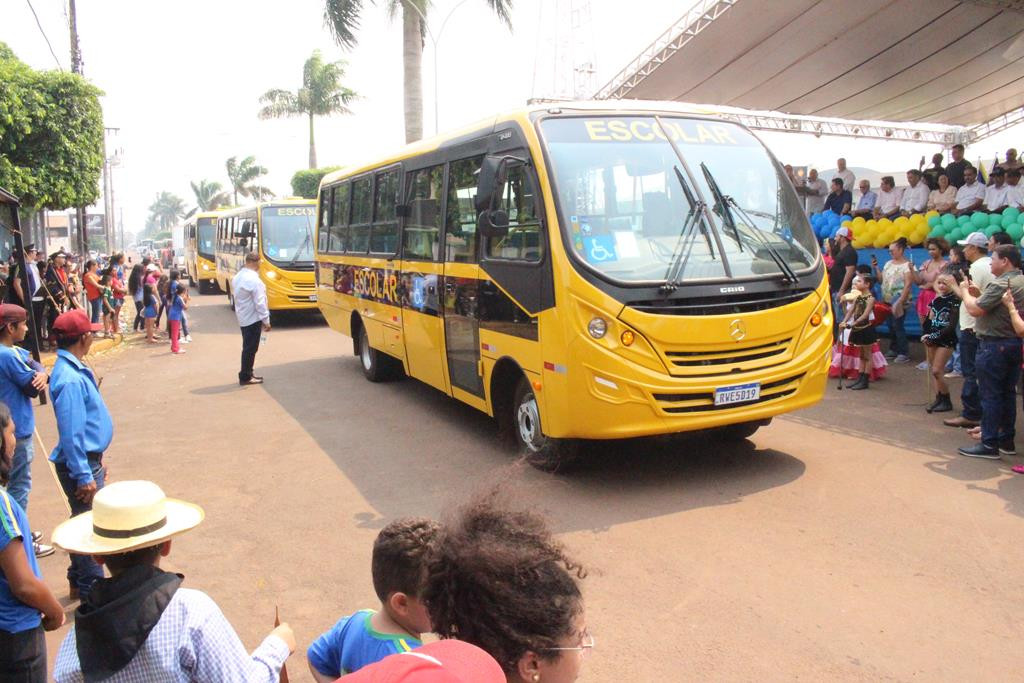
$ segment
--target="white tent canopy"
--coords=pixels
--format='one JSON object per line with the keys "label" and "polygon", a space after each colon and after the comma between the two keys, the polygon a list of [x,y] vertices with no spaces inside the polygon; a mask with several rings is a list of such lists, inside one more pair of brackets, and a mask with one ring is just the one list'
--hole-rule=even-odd
{"label": "white tent canopy", "polygon": [[1018,0],[724,0],[702,0],[597,93],[597,97],[688,101],[788,114],[842,119],[943,124],[951,126],[987,126],[982,134],[994,132],[991,121],[1014,118],[1024,102],[1024,1]]}

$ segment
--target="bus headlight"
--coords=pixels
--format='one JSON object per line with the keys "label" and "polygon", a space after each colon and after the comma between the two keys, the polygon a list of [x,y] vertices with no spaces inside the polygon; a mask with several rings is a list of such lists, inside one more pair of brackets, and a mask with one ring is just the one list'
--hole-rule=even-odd
{"label": "bus headlight", "polygon": [[268,279],[276,279],[277,275],[276,271],[271,271],[267,270],[265,274]]}
{"label": "bus headlight", "polygon": [[204,271],[208,271],[209,269],[209,268],[208,264],[204,263],[203,262],[202,267]]}
{"label": "bus headlight", "polygon": [[600,339],[604,337],[607,332],[607,322],[602,318],[598,317],[594,317],[589,323],[587,328],[590,335],[595,339]]}

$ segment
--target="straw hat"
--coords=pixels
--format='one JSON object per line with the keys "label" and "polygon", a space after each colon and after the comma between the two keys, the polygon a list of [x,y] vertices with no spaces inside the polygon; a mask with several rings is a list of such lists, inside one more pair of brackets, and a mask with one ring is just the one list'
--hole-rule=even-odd
{"label": "straw hat", "polygon": [[121,553],[156,545],[172,537],[194,528],[204,519],[204,511],[199,506],[179,500],[167,498],[158,485],[148,481],[124,481],[111,484],[99,490],[94,497],[92,511],[78,515],[59,525],[53,532],[52,543],[69,552],[87,555],[105,555]]}

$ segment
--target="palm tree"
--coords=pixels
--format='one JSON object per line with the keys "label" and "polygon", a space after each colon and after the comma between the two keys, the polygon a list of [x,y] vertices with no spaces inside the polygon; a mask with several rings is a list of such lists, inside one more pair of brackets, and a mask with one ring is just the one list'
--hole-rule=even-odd
{"label": "palm tree", "polygon": [[216,181],[209,181],[204,179],[198,182],[192,181],[190,183],[196,199],[197,207],[197,211],[209,211],[214,210],[229,203],[230,197],[229,193],[222,190],[222,184]]}
{"label": "palm tree", "polygon": [[238,204],[239,195],[246,197],[254,197],[261,200],[265,196],[273,197],[274,193],[267,188],[253,183],[258,178],[269,173],[266,168],[256,164],[254,156],[249,156],[238,162],[236,157],[231,157],[226,162],[226,170],[233,191],[234,204]]}
{"label": "palm tree", "polygon": [[[422,139],[422,82],[421,65],[426,27],[424,20],[429,10],[430,0],[386,0],[386,8],[390,18],[394,18],[401,8],[403,31],[403,77],[406,143]],[[356,35],[365,0],[325,0],[325,21],[340,46],[350,49],[355,47],[358,41]],[[514,0],[485,0],[501,21],[511,29],[511,10]]]}
{"label": "palm tree", "polygon": [[157,194],[149,209],[151,222],[165,230],[170,228],[185,212],[185,203],[183,199],[171,193],[165,191]]}
{"label": "palm tree", "polygon": [[355,92],[341,85],[340,81],[344,75],[345,62],[341,61],[329,63],[323,62],[320,50],[314,50],[312,56],[306,60],[303,71],[303,83],[296,93],[280,89],[269,89],[259,100],[266,105],[258,114],[261,119],[301,115],[307,116],[309,125],[309,169],[317,168],[316,152],[314,138],[314,117],[351,113],[347,105],[358,96]]}

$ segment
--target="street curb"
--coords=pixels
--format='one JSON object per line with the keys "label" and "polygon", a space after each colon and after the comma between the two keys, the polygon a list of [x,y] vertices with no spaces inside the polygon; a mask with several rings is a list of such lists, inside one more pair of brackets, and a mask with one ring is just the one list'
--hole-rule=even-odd
{"label": "street curb", "polygon": [[[93,356],[105,353],[123,344],[124,340],[124,335],[120,333],[113,338],[102,338],[94,340],[89,352],[88,356]],[[56,352],[45,352],[40,354],[40,360],[43,366],[48,370],[52,369],[57,357]]]}

